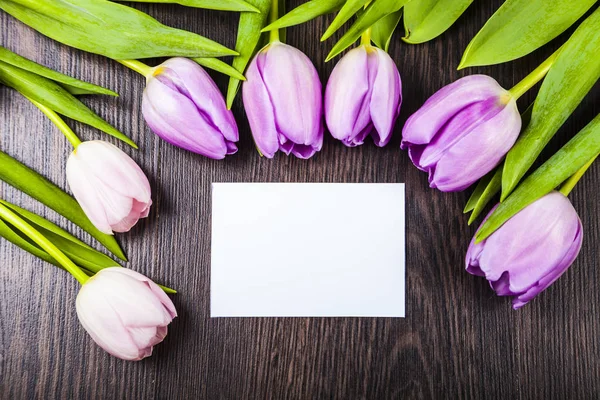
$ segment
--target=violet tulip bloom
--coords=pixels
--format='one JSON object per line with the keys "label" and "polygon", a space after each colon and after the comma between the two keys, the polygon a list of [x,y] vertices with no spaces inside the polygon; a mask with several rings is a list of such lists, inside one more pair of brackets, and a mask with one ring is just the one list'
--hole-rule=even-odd
{"label": "violet tulip bloom", "polygon": [[518,309],[524,305],[545,289],[563,274],[576,258],[581,248],[583,235],[581,222],[570,201],[562,193],[554,191],[531,204],[514,216],[486,239],[479,243],[471,242],[466,257],[466,268],[469,273],[486,278],[498,296],[516,296],[513,300],[513,308]]}
{"label": "violet tulip bloom", "polygon": [[322,120],[322,87],[316,70],[308,57],[296,48],[279,42],[273,42],[261,50],[254,58],[248,68],[243,86],[243,101],[256,146],[263,155],[271,159],[279,149],[287,155],[291,153],[300,158],[309,158],[322,148],[324,128]]}
{"label": "violet tulip bloom", "polygon": [[128,155],[112,144],[102,141],[88,141],[79,144],[68,159],[66,167],[66,176],[70,188],[86,215],[97,229],[106,234],[129,231],[137,222],[141,218],[147,217],[152,203],[150,185],[147,178],[141,169]]}
{"label": "violet tulip bloom", "polygon": [[386,52],[378,48],[368,45],[362,45],[347,53],[336,65],[328,81],[325,93],[325,116],[328,128],[334,138],[340,140],[347,146],[352,147],[363,144],[366,137],[370,134],[378,147],[383,147],[390,141],[394,125],[399,113],[402,99],[401,94],[402,89],[400,75],[394,62]]}
{"label": "violet tulip bloom", "polygon": [[160,137],[171,144],[213,159],[222,159],[226,156],[238,152],[235,144],[239,139],[238,129],[232,112],[227,109],[223,96],[214,82],[203,68],[189,59],[176,57],[168,60],[155,68],[154,73],[147,78],[147,85],[143,95],[142,112],[146,121],[152,130]]}
{"label": "violet tulip bloom", "polygon": [[515,142],[521,127],[521,118],[516,105],[516,100],[492,78],[484,75],[473,75],[462,78],[440,90],[427,100],[424,105],[407,120],[402,133],[403,137],[401,148],[408,149],[410,158],[417,168],[429,173],[429,182],[431,187],[444,191],[459,191],[466,188],[493,169],[502,159]]}
{"label": "violet tulip bloom", "polygon": [[160,287],[143,275],[129,269],[118,267],[110,267],[102,270],[88,280],[82,287],[76,299],[76,309],[78,317],[82,325],[96,343],[109,353],[121,359],[135,361],[140,360],[151,355],[154,346],[163,341],[167,333],[167,326],[177,315],[175,307],[173,303]]}

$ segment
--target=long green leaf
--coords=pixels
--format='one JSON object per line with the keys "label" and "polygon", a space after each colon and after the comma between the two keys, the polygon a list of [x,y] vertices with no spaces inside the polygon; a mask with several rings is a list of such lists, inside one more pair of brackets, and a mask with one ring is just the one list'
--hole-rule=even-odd
{"label": "long green leaf", "polygon": [[119,258],[126,261],[125,255],[119,246],[114,236],[105,234],[96,229],[87,217],[75,199],[70,196],[55,185],[39,174],[0,150],[0,180],[1,180],[25,193],[44,204],[80,227],[89,233],[115,255]]}
{"label": "long green leaf", "polygon": [[[33,224],[34,228],[38,229],[47,238],[51,241],[89,276],[93,275],[102,269],[119,265],[107,256],[93,249],[90,250],[79,246],[73,241],[65,238],[61,236],[57,236]],[[65,269],[55,259],[15,228],[0,219],[0,237],[3,237],[19,247],[35,256],[60,268]],[[173,294],[178,292],[170,288],[161,285],[157,285],[167,293]],[[2,202],[17,212],[18,212],[11,203]],[[58,229],[61,228],[54,226]],[[70,238],[77,240],[73,237]],[[19,208],[16,209],[24,210]]]}
{"label": "long green leaf", "polygon": [[311,20],[320,16],[334,12],[340,9],[345,2],[345,0],[313,0],[304,3],[297,7],[262,29],[262,32],[266,32],[272,30],[297,25]]}
{"label": "long green leaf", "polygon": [[241,80],[245,80],[245,77],[237,70],[230,65],[216,58],[193,58],[192,60],[205,67],[227,75],[233,78]]}
{"label": "long green leaf", "polygon": [[354,15],[365,6],[369,0],[347,0],[325,32],[322,36],[320,40],[323,41],[327,40],[330,37]]}
{"label": "long green leaf", "polygon": [[0,220],[0,236],[11,242],[22,249],[45,261],[54,265],[62,268],[58,262],[51,256],[39,247],[23,237],[15,230],[4,222],[1,218]]}
{"label": "long green leaf", "polygon": [[372,26],[371,39],[378,47],[388,52],[391,39],[392,36],[397,27],[402,16],[402,10],[399,10],[384,17],[377,22]]}
{"label": "long green leaf", "polygon": [[104,254],[99,252],[73,236],[64,230],[48,220],[36,214],[1,199],[0,202],[16,213],[49,240],[78,265],[83,267],[92,272],[98,272],[100,269],[115,266],[119,264]]}
{"label": "long green leaf", "polygon": [[497,167],[496,169],[490,172],[480,179],[477,185],[468,200],[462,213],[467,213],[471,211],[476,207],[487,187],[492,180],[496,173],[499,168]]}
{"label": "long green leaf", "polygon": [[518,188],[503,202],[499,206],[478,231],[475,238],[478,242],[488,237],[509,219],[525,207],[553,190],[577,171],[600,152],[600,113],[582,130],[553,156],[520,184]]}
{"label": "long green leaf", "polygon": [[469,44],[464,53],[458,69],[474,66],[491,65],[510,61],[522,57],[547,43],[567,29],[588,10],[597,0],[507,0],[487,22]]}
{"label": "long green leaf", "polygon": [[356,21],[334,46],[326,58],[326,62],[342,52],[357,41],[363,32],[380,20],[386,16],[399,10],[410,0],[376,0],[368,6],[364,12],[359,17]]}
{"label": "long green leaf", "polygon": [[93,112],[64,88],[53,81],[44,77],[17,67],[13,65],[0,61],[0,81],[17,90],[25,96],[34,100],[50,108],[60,114],[92,126],[109,134],[136,148],[136,144],[130,139]]}
{"label": "long green leaf", "polygon": [[51,38],[69,46],[115,59],[135,59],[167,56],[212,57],[236,55],[237,53],[211,40],[193,33],[178,29],[167,27],[145,13],[123,5],[105,0],[54,0],[50,1],[32,0],[1,0],[0,8],[34,29]]}
{"label": "long green leaf", "polygon": [[17,54],[1,46],[0,47],[0,60],[6,63],[47,78],[57,82],[70,92],[73,94],[101,94],[114,96],[118,96],[118,94],[108,89],[89,83],[79,80],[63,74],[41,65]]}
{"label": "long green leaf", "polygon": [[533,108],[531,122],[508,154],[506,160],[502,178],[502,199],[506,198],[515,187],[553,136],[576,108],[600,77],[600,9],[598,9],[582,23],[563,47],[543,82]]}
{"label": "long green leaf", "polygon": [[409,2],[404,9],[404,18],[405,36],[403,40],[408,43],[414,44],[426,42],[440,35],[448,29],[464,12],[474,0],[415,0]]}
{"label": "long green leaf", "polygon": [[[271,4],[271,0],[248,0],[251,4],[259,9],[261,13],[241,13],[239,21],[235,50],[240,54],[233,58],[232,66],[241,73],[244,73],[250,60],[256,52],[261,38],[261,30],[266,24]],[[230,77],[227,92],[227,106],[230,110],[238,90],[241,82],[239,78]]]}
{"label": "long green leaf", "polygon": [[242,0],[130,0],[136,2],[159,3],[174,3],[186,6],[207,9],[226,11],[253,12],[259,12],[258,9],[247,2]]}

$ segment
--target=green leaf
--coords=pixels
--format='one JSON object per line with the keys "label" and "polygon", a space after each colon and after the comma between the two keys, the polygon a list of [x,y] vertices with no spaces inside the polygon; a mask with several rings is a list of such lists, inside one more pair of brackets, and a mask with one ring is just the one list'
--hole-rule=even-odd
{"label": "green leaf", "polygon": [[412,44],[423,43],[433,39],[447,30],[464,12],[474,0],[415,0],[406,4],[404,11],[404,20],[405,34],[404,41]]}
{"label": "green leaf", "polygon": [[[88,276],[91,276],[105,268],[119,266],[119,264],[107,256],[88,246],[49,221],[37,215],[5,201],[0,200],[0,202],[10,208],[46,237],[76,264],[81,267]],[[0,236],[6,239],[24,250],[41,259],[62,269],[65,268],[30,239],[22,234],[19,230],[8,224],[4,220],[0,219]],[[178,292],[170,288],[159,285],[157,285],[167,293],[173,294]],[[50,227],[50,229],[46,229],[42,226]]]}
{"label": "green leaf", "polygon": [[527,206],[550,192],[576,172],[590,160],[600,154],[600,113],[583,129],[553,156],[520,184],[518,188],[503,202],[499,206],[485,223],[481,226],[476,235],[476,240],[480,242],[489,236],[509,219]]}
{"label": "green leaf", "polygon": [[397,27],[402,16],[402,10],[399,10],[382,18],[372,26],[371,39],[375,45],[384,50],[388,52],[391,39],[392,36]]}
{"label": "green leaf", "polygon": [[125,255],[119,246],[114,236],[105,234],[96,229],[87,217],[76,200],[63,191],[58,187],[39,174],[0,150],[0,180],[1,180],[25,193],[44,204],[80,227],[94,237],[110,251],[119,258],[126,261]]}
{"label": "green leaf", "polygon": [[115,59],[136,59],[167,56],[210,57],[233,55],[237,53],[211,40],[193,33],[163,25],[145,13],[124,5],[105,0],[55,0],[51,1],[29,0],[1,0],[0,8],[44,35],[69,46]]}
{"label": "green leaf", "polygon": [[236,79],[245,80],[245,77],[237,70],[230,65],[216,58],[191,58],[200,65],[224,74]]}
{"label": "green leaf", "polygon": [[73,94],[102,94],[114,96],[118,96],[118,94],[108,89],[70,77],[34,62],[15,53],[1,46],[0,47],[0,60],[6,63],[47,78],[57,82],[67,90]]}
{"label": "green leaf", "polygon": [[360,15],[356,21],[334,46],[326,58],[326,62],[342,52],[357,41],[364,31],[386,16],[399,10],[410,0],[377,0],[369,4],[369,5],[364,12]]}
{"label": "green leaf", "polygon": [[353,16],[367,4],[369,0],[347,0],[325,32],[322,36],[320,40],[323,41],[327,40],[330,37],[343,25]]}
{"label": "green leaf", "polygon": [[494,178],[496,171],[500,168],[496,168],[490,172],[480,179],[477,185],[468,200],[462,213],[467,213],[471,211],[476,207],[487,187]]}
{"label": "green leaf", "polygon": [[331,13],[340,9],[345,2],[345,0],[314,0],[303,3],[261,30],[265,32],[272,30],[297,25],[309,21],[318,17],[319,16]]}
{"label": "green leaf", "polygon": [[84,243],[53,223],[42,217],[36,214],[1,199],[0,202],[16,213],[49,240],[78,265],[92,272],[97,272],[104,268],[115,266],[119,266],[118,263]]}
{"label": "green leaf", "polygon": [[130,139],[93,112],[64,88],[53,81],[44,77],[17,67],[13,65],[0,61],[0,81],[9,86],[17,90],[22,94],[27,97],[37,101],[58,113],[78,121],[88,124],[113,136],[136,148],[136,144]]}
{"label": "green leaf", "polygon": [[[251,4],[259,9],[261,13],[241,13],[239,21],[235,50],[240,54],[233,58],[232,66],[241,73],[244,73],[248,64],[258,49],[258,45],[261,38],[261,30],[266,24],[270,9],[271,4],[271,0],[248,0]],[[230,110],[238,90],[241,82],[238,78],[231,77],[228,84],[227,95],[227,106]]]}
{"label": "green leaf", "polygon": [[247,2],[242,0],[128,0],[130,1],[152,3],[172,3],[179,4],[184,6],[215,10],[228,11],[251,12],[259,13],[258,9]]}
{"label": "green leaf", "polygon": [[62,266],[51,256],[43,250],[29,240],[21,236],[21,234],[16,229],[14,230],[1,219],[0,220],[0,236],[11,242],[19,247],[24,250],[43,260],[56,266],[62,268]]}
{"label": "green leaf", "polygon": [[599,8],[583,22],[563,46],[561,51],[544,80],[534,105],[532,113],[531,122],[507,155],[502,178],[502,199],[506,198],[515,187],[553,136],[576,108],[600,77],[600,13]]}
{"label": "green leaf", "polygon": [[490,65],[510,61],[527,55],[548,42],[563,32],[578,20],[597,0],[507,0],[492,16],[469,44],[464,53],[458,69],[474,66]]}
{"label": "green leaf", "polygon": [[[492,176],[484,187],[479,198],[476,203],[473,207],[468,223],[470,225],[475,221],[490,201],[501,191],[502,170],[501,166],[492,171]],[[479,184],[476,189],[476,191],[479,187]],[[483,181],[479,183],[482,184]]]}

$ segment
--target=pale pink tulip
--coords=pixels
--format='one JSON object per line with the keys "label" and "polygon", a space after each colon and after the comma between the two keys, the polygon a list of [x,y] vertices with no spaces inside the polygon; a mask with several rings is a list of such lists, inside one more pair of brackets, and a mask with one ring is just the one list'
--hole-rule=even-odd
{"label": "pale pink tulip", "polygon": [[147,178],[141,169],[128,155],[112,144],[102,141],[88,141],[80,144],[69,157],[66,168],[67,179],[72,192],[87,216],[97,229],[106,234],[129,231],[140,219],[148,216],[151,203],[151,189]]}
{"label": "pale pink tulip", "polygon": [[86,282],[81,289],[77,297],[76,304],[77,315],[84,328],[98,345],[111,354],[121,359],[135,361],[140,360],[151,355],[154,346],[163,341],[167,333],[167,325],[178,315],[173,303],[160,287],[143,275],[129,269],[118,267],[110,267],[102,270]]}

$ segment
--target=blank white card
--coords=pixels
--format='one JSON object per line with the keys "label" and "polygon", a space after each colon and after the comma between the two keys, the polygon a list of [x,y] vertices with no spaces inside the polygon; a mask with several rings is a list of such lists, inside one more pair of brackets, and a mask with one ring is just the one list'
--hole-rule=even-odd
{"label": "blank white card", "polygon": [[211,317],[273,317],[277,316],[304,317],[362,316],[369,317],[405,317],[405,201],[403,184],[261,183],[214,183],[212,189]]}

